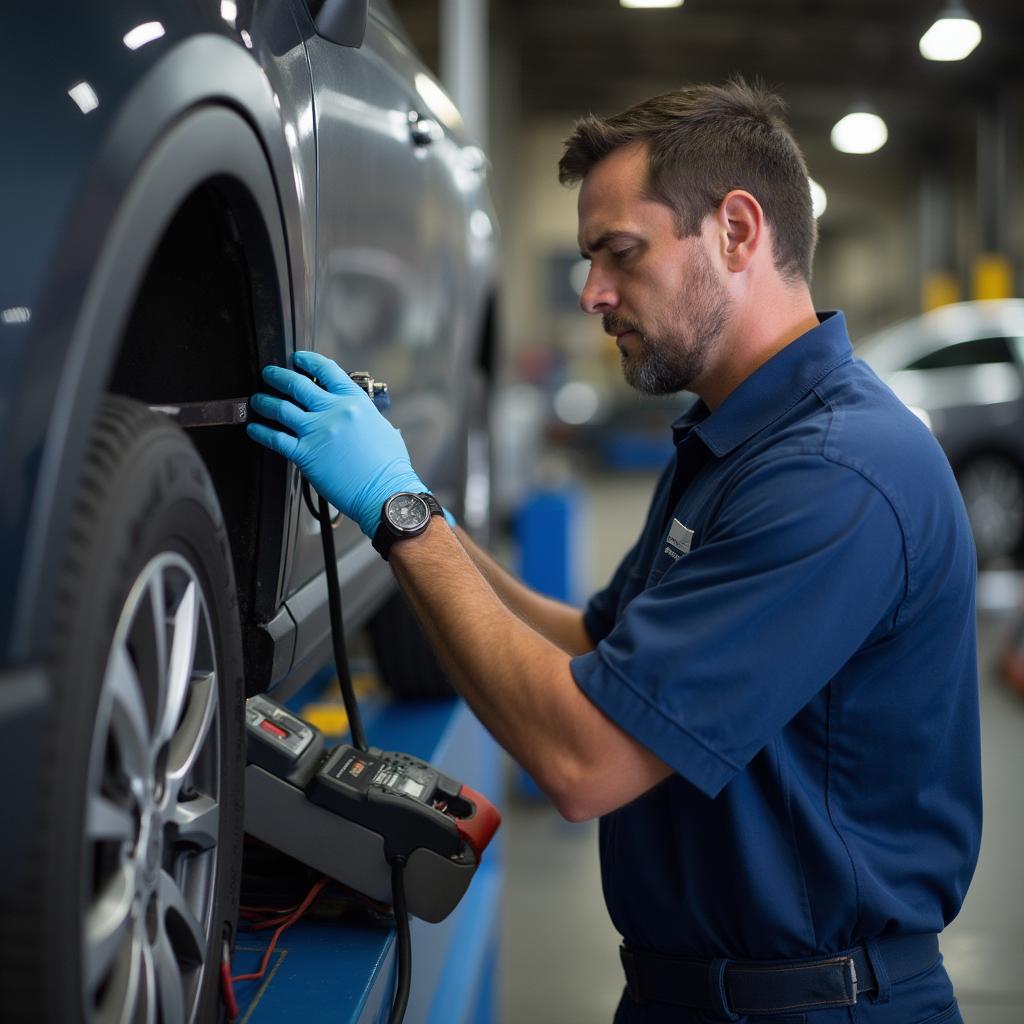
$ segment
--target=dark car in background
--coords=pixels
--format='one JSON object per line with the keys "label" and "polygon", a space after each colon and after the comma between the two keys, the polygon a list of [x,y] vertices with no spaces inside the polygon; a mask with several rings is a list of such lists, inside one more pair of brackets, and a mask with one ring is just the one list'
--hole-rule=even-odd
{"label": "dark car in background", "polygon": [[[218,969],[236,917],[241,855],[244,696],[260,691],[292,692],[329,659],[326,579],[316,521],[303,505],[295,471],[248,440],[241,425],[184,430],[167,411],[186,403],[242,400],[258,388],[260,367],[309,346],[390,384],[391,418],[403,431],[418,471],[444,503],[471,526],[487,522],[487,401],[494,361],[494,227],[483,154],[464,133],[457,110],[414,54],[386,2],[358,0],[111,0],[101,5],[59,2],[4,5],[0,185],[0,431],[2,445],[0,636],[0,775],[5,781],[7,821],[0,851],[0,1014],[6,1022],[158,1021],[167,1024],[218,1019]],[[424,643],[398,602],[388,570],[351,522],[335,526],[347,627],[370,624],[382,650],[381,671],[401,690],[401,665],[423,665]]]}
{"label": "dark car in background", "polygon": [[888,328],[866,340],[856,351],[929,426],[944,449],[956,475],[972,527],[980,563],[1005,562],[1024,555],[1024,300],[1009,299],[961,303],[944,307]]}

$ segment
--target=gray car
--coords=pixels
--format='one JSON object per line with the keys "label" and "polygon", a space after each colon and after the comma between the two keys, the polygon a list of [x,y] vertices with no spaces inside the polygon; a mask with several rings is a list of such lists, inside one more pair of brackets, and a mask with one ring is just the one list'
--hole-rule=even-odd
{"label": "gray car", "polygon": [[954,304],[896,325],[866,340],[856,351],[879,373],[901,399],[928,424],[945,451],[958,480],[971,523],[980,563],[1002,562],[1024,553],[1024,300],[1012,299]]}
{"label": "gray car", "polygon": [[[56,0],[45,5],[3,4],[0,73],[0,649],[0,775],[7,788],[7,823],[0,846],[0,1017],[37,1022],[216,1020],[219,1013],[218,968],[236,918],[242,831],[243,698],[266,689],[286,696],[330,657],[326,580],[317,523],[301,501],[298,476],[233,425],[184,430],[173,413],[184,403],[228,403],[258,390],[260,368],[310,346],[390,384],[392,410],[421,476],[465,524],[485,526],[489,514],[487,399],[494,365],[495,226],[486,188],[486,162],[441,87],[416,57],[387,3],[370,0],[110,0],[98,5]],[[335,528],[347,626],[371,625],[393,686],[415,689],[432,671],[422,639],[398,602],[388,569],[353,525],[342,520]]]}

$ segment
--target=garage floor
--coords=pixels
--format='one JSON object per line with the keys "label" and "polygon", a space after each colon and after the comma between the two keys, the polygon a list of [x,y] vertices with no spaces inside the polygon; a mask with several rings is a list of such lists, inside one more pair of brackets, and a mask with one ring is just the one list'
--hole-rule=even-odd
{"label": "garage floor", "polygon": [[[595,1024],[610,1020],[622,986],[617,950],[618,938],[607,919],[601,895],[596,846],[596,824],[569,825],[543,804],[510,797],[504,809],[507,859],[503,925],[502,1024]],[[1000,685],[993,668],[998,643],[1023,588],[1019,574],[984,574],[979,584],[979,629],[984,752],[985,832],[978,870],[961,915],[943,935],[942,948],[968,1024],[1019,1024],[1024,1018],[1024,821],[1024,702]],[[603,585],[639,527],[654,480],[644,474],[587,479],[587,549],[591,554],[586,583],[591,588]]]}

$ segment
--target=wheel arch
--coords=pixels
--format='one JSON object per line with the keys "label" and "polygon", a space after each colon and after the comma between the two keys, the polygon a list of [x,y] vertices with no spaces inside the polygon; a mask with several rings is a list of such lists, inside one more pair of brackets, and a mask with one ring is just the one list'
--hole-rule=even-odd
{"label": "wheel arch", "polygon": [[[248,256],[256,321],[254,362],[282,361],[294,345],[294,294],[287,224],[288,197],[283,201],[264,136],[228,97],[204,99],[177,113],[142,158],[103,236],[60,364],[53,367],[50,381],[39,366],[30,370],[28,379],[53,388],[43,433],[38,476],[33,494],[10,647],[27,659],[45,652],[54,581],[68,523],[63,495],[77,484],[87,431],[80,424],[92,422],[101,395],[116,376],[125,347],[125,333],[150,264],[175,218],[196,190],[216,184],[224,196]],[[286,479],[282,466],[262,474],[261,502],[276,509],[276,518],[283,523]],[[272,561],[275,580],[280,570],[282,531],[262,530],[260,559]]]}

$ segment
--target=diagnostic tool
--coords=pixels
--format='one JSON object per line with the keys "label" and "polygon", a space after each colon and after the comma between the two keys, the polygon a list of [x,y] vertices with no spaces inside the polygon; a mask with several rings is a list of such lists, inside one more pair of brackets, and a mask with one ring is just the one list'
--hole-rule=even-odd
{"label": "diagnostic tool", "polygon": [[390,904],[392,893],[391,865],[397,857],[404,861],[405,894],[410,913],[432,923],[444,919],[460,902],[501,819],[497,811],[485,797],[410,755],[342,744],[325,753],[322,733],[263,694],[246,701],[246,722],[249,763],[246,770],[246,832],[373,899]]}

